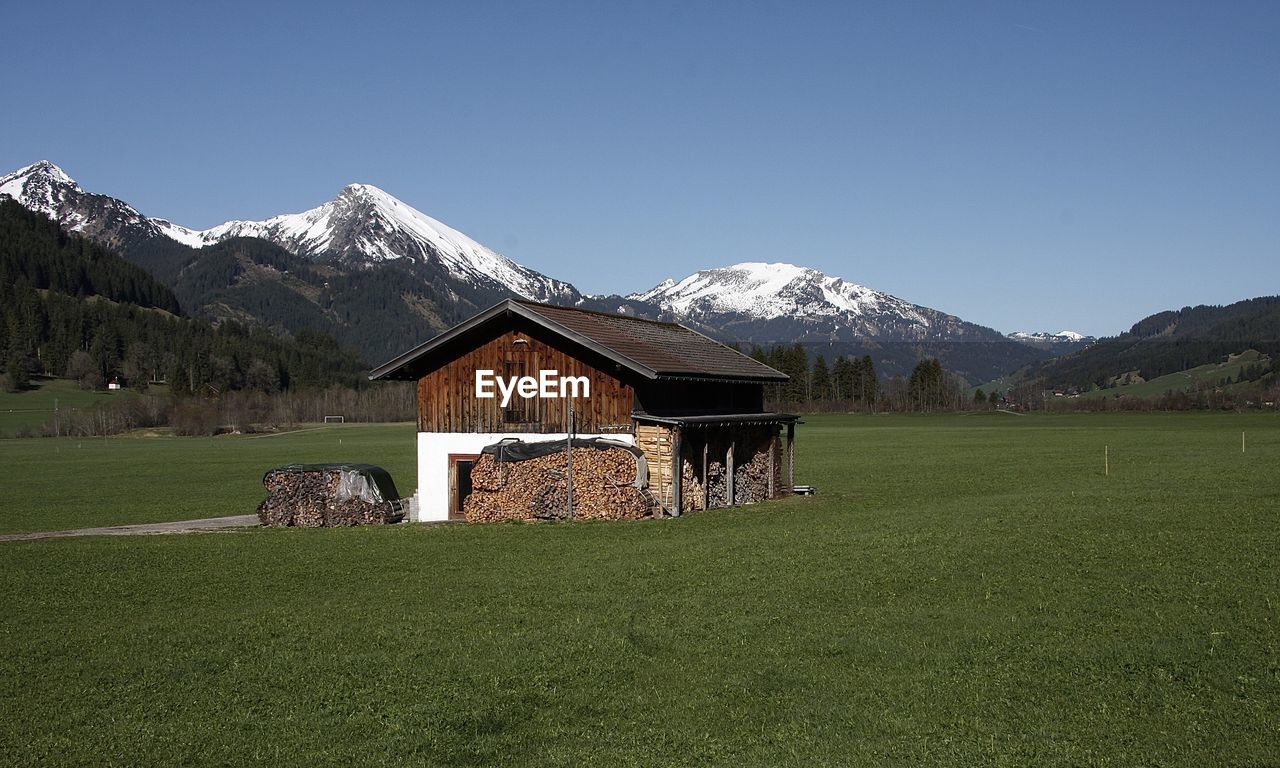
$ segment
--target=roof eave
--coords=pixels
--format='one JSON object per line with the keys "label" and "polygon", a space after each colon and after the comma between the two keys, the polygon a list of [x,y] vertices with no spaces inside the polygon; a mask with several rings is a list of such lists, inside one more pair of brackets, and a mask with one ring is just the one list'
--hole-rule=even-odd
{"label": "roof eave", "polygon": [[791,378],[784,374],[773,376],[764,375],[760,376],[749,376],[690,374],[670,372],[661,372],[655,377],[660,380],[673,381],[691,381],[729,383],[744,383],[757,384],[786,383]]}
{"label": "roof eave", "polygon": [[[465,334],[507,312],[514,313],[548,329],[607,358],[648,379],[655,379],[659,376],[656,371],[610,349],[576,332],[512,299],[506,299],[492,307],[387,362],[370,372],[368,380],[396,379],[395,374],[435,349]],[[411,379],[417,376],[405,377]]]}

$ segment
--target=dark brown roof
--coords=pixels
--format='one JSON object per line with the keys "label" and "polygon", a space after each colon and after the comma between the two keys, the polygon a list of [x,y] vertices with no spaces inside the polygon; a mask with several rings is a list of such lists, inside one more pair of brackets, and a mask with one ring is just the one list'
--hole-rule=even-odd
{"label": "dark brown roof", "polygon": [[416,378],[429,355],[508,313],[516,314],[590,349],[648,378],[702,378],[735,381],[786,381],[786,375],[706,336],[681,325],[519,300],[506,300],[375,369],[369,378]]}

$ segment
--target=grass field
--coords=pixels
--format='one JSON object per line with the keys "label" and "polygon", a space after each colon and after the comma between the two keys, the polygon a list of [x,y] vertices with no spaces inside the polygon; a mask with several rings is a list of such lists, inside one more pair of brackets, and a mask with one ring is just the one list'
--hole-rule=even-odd
{"label": "grass field", "polygon": [[[6,764],[173,765],[268,763],[275,765],[1275,765],[1280,759],[1280,418],[1254,414],[1089,414],[1024,417],[984,414],[934,417],[809,417],[798,431],[799,481],[817,484],[820,495],[657,522],[284,531],[20,542],[1,545],[0,761]],[[413,489],[411,427],[348,427],[262,438],[103,440],[77,448],[39,440],[0,442],[0,460],[51,479],[29,492],[25,478],[0,501],[6,530],[32,529],[45,517],[78,524],[133,521],[166,510],[127,476],[142,470],[175,497],[200,496],[175,517],[249,511],[263,493],[253,487],[265,466],[295,460],[365,459],[389,466],[404,491]]]}
{"label": "grass field", "polygon": [[80,389],[75,382],[65,379],[37,377],[33,380],[31,389],[16,393],[0,390],[0,437],[11,436],[24,428],[37,435],[40,429],[54,414],[56,408],[87,408],[97,403],[128,395],[125,391],[88,391]]}
{"label": "grass field", "polygon": [[391,425],[312,425],[291,433],[205,437],[127,437],[0,440],[0,462],[19,491],[0,501],[0,533],[61,529],[105,525],[165,521],[252,513],[266,494],[260,481],[265,470],[283,464],[299,462],[361,461],[382,465],[391,472],[403,494],[412,495],[415,486],[414,429],[411,424]]}

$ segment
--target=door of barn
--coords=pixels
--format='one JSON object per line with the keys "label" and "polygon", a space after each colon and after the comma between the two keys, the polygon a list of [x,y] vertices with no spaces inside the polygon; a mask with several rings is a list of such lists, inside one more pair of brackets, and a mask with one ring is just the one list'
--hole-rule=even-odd
{"label": "door of barn", "polygon": [[480,454],[450,454],[448,458],[449,464],[449,520],[465,520],[464,509],[464,503],[467,496],[471,493],[472,487],[470,475],[471,470],[475,463],[480,458]]}

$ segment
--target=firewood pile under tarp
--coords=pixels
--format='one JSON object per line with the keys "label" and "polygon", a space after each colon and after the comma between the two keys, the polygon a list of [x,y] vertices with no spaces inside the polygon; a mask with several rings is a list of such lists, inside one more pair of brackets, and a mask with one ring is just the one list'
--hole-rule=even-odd
{"label": "firewood pile under tarp", "polygon": [[263,482],[270,494],[257,508],[262,525],[272,527],[341,527],[359,525],[380,525],[398,522],[403,518],[404,508],[389,473],[380,467],[366,464],[295,464],[276,468],[264,473]]}
{"label": "firewood pile under tarp", "polygon": [[633,520],[652,516],[655,510],[654,501],[647,492],[648,469],[640,452],[628,444],[604,439],[574,439],[572,443],[572,510],[569,506],[569,451],[564,440],[536,442],[504,442],[486,447],[471,469],[471,492],[464,501],[465,520],[470,523],[579,519]]}

